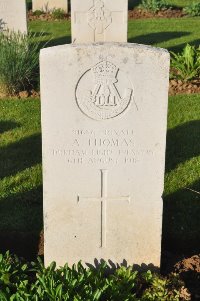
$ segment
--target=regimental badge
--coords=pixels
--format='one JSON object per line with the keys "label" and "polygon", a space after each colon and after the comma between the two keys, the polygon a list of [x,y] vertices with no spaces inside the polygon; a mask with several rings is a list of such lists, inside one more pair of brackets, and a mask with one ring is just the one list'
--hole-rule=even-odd
{"label": "regimental badge", "polygon": [[106,60],[100,62],[92,68],[85,72],[78,82],[76,89],[76,97],[77,103],[82,112],[91,118],[98,120],[103,120],[113,118],[119,115],[127,109],[130,103],[133,98],[133,88],[130,82],[125,73],[124,73],[116,66],[112,63]]}

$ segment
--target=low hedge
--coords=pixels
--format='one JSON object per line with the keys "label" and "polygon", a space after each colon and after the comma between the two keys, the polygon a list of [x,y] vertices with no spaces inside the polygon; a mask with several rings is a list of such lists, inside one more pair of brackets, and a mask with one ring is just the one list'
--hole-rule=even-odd
{"label": "low hedge", "polygon": [[45,301],[49,300],[54,301],[118,301],[134,301],[139,300],[143,301],[154,300],[161,301],[168,300],[166,301],[190,300],[190,297],[179,278],[177,274],[171,274],[167,277],[163,277],[155,273],[148,271],[143,273],[134,271],[130,268],[120,267],[114,270],[111,269],[106,262],[102,262],[97,268],[86,268],[80,263],[74,265],[70,268],[67,264],[63,267],[56,268],[56,264],[52,263],[49,267],[45,268],[40,258],[35,262],[26,262],[14,255],[10,255],[8,251],[5,255],[0,255],[0,300],[3,301]]}

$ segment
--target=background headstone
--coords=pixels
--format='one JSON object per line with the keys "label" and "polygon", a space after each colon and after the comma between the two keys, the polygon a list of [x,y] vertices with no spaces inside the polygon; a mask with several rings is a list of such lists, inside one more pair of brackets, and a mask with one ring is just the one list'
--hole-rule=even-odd
{"label": "background headstone", "polygon": [[68,0],[32,0],[32,9],[33,11],[40,10],[45,12],[49,12],[55,9],[60,9],[64,10],[64,12],[68,13]]}
{"label": "background headstone", "polygon": [[72,43],[81,43],[104,42],[127,42],[128,4],[128,0],[83,0],[71,0],[71,9],[72,31]]}
{"label": "background headstone", "polygon": [[125,261],[129,264],[152,264],[159,267],[160,261],[162,217],[162,199],[164,176],[166,130],[167,118],[169,64],[169,55],[166,50],[134,44],[124,44],[107,43],[91,45],[65,45],[41,50],[41,88],[42,110],[43,162],[45,244],[45,264],[55,261],[62,266],[66,261],[72,264],[81,260],[85,263],[94,263],[95,259],[103,259],[112,261],[119,264]]}
{"label": "background headstone", "polygon": [[9,29],[9,30],[18,32],[19,31],[23,33],[27,33],[27,20],[26,1],[24,0],[0,0],[0,31],[5,31]]}

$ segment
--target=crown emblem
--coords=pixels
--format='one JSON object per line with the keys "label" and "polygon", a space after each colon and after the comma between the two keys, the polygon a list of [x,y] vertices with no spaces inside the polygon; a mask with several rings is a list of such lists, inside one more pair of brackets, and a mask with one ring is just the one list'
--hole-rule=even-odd
{"label": "crown emblem", "polygon": [[105,83],[109,81],[114,82],[112,83],[116,82],[116,77],[118,72],[118,68],[113,64],[107,61],[102,61],[92,68],[92,72],[93,72],[95,78],[95,82],[98,83]]}

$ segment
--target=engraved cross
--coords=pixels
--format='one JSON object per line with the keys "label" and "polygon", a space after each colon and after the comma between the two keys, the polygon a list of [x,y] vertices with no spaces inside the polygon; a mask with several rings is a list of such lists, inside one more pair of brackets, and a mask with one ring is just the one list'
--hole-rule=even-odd
{"label": "engraved cross", "polygon": [[74,14],[74,20],[75,24],[83,25],[84,27],[87,23],[93,30],[93,41],[96,42],[103,42],[105,39],[106,29],[113,23],[113,19],[120,16],[123,21],[124,19],[124,12],[122,11],[111,11],[107,9],[104,0],[94,0],[93,6],[87,11],[75,11]]}
{"label": "engraved cross", "polygon": [[112,198],[108,197],[107,189],[108,177],[108,170],[106,170],[102,169],[101,171],[100,169],[101,175],[101,195],[98,199],[98,197],[80,197],[78,194],[78,202],[83,201],[90,201],[101,202],[101,248],[105,248],[106,246],[107,218],[107,202],[112,201],[117,202],[119,201],[126,202],[130,203],[130,196],[123,196]]}

